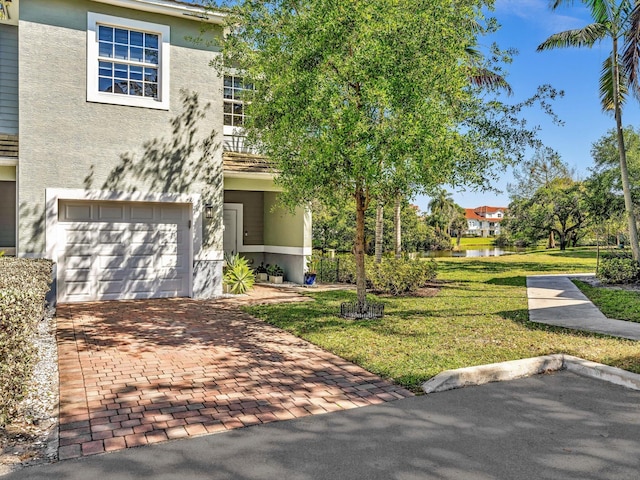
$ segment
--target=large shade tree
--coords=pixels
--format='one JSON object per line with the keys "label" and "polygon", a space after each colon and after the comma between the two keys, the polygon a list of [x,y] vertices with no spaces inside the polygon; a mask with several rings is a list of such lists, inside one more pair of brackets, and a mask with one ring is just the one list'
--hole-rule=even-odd
{"label": "large shade tree", "polygon": [[[600,80],[600,96],[602,107],[605,111],[612,111],[615,118],[618,154],[623,191],[628,221],[629,236],[634,260],[640,260],[640,250],[631,194],[622,122],[622,109],[630,86],[637,86],[637,77],[640,64],[637,59],[640,45],[640,13],[635,0],[581,0],[588,9],[594,22],[582,28],[569,30],[554,34],[537,47],[539,51],[556,48],[575,47],[591,47],[605,39],[610,39],[612,48],[609,56],[604,60]],[[555,9],[563,5],[570,5],[575,3],[571,0],[552,0],[551,7]],[[622,47],[625,47],[625,54],[621,56]]]}
{"label": "large shade tree", "polygon": [[223,42],[219,70],[232,66],[253,80],[256,88],[248,93],[246,139],[272,160],[277,171],[276,182],[285,187],[281,199],[290,205],[305,204],[315,198],[332,205],[352,196],[355,205],[356,231],[354,249],[356,264],[358,305],[365,305],[365,212],[392,186],[399,188],[398,195],[408,199],[419,190],[445,184],[485,184],[488,172],[500,171],[497,167],[516,160],[524,145],[533,141],[535,135],[516,119],[520,106],[509,107],[499,102],[482,98],[469,76],[468,51],[478,45],[477,37],[484,33],[482,10],[492,0],[372,0],[365,2],[354,0],[244,0],[230,7],[228,32]]}

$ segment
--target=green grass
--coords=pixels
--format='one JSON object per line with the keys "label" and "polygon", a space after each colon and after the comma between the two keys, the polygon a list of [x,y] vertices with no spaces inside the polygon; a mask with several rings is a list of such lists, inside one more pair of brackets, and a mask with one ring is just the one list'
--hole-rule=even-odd
{"label": "green grass", "polygon": [[614,289],[596,288],[584,282],[574,280],[574,282],[583,293],[609,318],[640,323],[640,292]]}
{"label": "green grass", "polygon": [[309,293],[315,302],[248,307],[249,312],[384,377],[389,378],[415,391],[419,391],[421,383],[444,370],[555,353],[565,353],[623,368],[640,373],[640,346],[637,342],[531,323],[528,319],[526,291],[526,274],[585,272],[595,271],[595,253],[588,249],[574,249],[564,252],[537,252],[499,257],[477,258],[447,258],[438,261],[440,290],[433,298],[370,298],[385,304],[384,319],[371,321],[351,321],[337,317],[340,302],[355,300],[355,292],[337,291]]}
{"label": "green grass", "polygon": [[[490,237],[485,238],[481,237],[462,237],[460,244],[460,248],[464,249],[468,247],[490,247],[494,245],[494,238]],[[452,237],[452,246],[457,246],[457,239]]]}

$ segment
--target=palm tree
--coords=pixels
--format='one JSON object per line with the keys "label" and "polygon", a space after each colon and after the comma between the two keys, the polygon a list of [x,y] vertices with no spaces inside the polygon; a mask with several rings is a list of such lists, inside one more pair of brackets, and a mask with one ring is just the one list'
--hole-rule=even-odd
{"label": "palm tree", "polygon": [[[600,80],[600,97],[603,110],[613,111],[616,123],[618,150],[624,198],[628,221],[629,237],[634,259],[639,262],[640,256],[637,230],[631,195],[622,124],[622,108],[630,86],[637,87],[638,61],[638,50],[640,42],[640,13],[635,0],[581,0],[589,9],[594,22],[580,29],[574,29],[554,34],[537,47],[538,51],[569,47],[590,47],[606,38],[612,40],[612,52],[603,64]],[[564,4],[573,4],[572,0],[554,0],[550,8],[555,9]],[[626,42],[625,54],[621,60],[619,52],[623,42]]]}
{"label": "palm tree", "polygon": [[432,198],[428,205],[431,213],[431,222],[434,226],[438,234],[443,234],[448,230],[455,211],[456,205],[449,193],[445,189],[440,189]]}

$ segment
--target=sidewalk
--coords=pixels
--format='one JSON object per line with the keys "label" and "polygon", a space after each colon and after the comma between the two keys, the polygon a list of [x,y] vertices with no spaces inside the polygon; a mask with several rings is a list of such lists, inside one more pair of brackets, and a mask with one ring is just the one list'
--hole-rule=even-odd
{"label": "sidewalk", "polygon": [[527,290],[530,321],[578,330],[582,330],[635,340],[640,340],[640,323],[631,322],[609,319],[597,309],[594,305],[572,282],[570,278],[579,278],[585,274],[573,274],[569,275],[539,275],[527,277]]}

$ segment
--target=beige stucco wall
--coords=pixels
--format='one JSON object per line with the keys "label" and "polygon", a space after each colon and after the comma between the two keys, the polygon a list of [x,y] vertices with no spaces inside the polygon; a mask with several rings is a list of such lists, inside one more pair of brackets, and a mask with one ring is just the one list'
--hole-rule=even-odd
{"label": "beige stucco wall", "polygon": [[271,178],[246,178],[230,177],[227,175],[224,179],[224,188],[228,190],[262,191],[267,192],[276,192],[283,191],[281,187],[276,186]]}
{"label": "beige stucco wall", "polygon": [[[46,188],[70,188],[132,192],[171,193],[202,193],[204,203],[213,203],[217,219],[205,223],[204,247],[213,250],[222,250],[222,230],[221,225],[223,196],[221,148],[222,138],[222,81],[208,62],[216,55],[209,46],[192,44],[186,37],[199,35],[200,25],[197,21],[124,9],[84,0],[32,0],[21,3],[19,33],[20,104],[19,213],[19,254],[42,254],[44,250],[44,209]],[[88,11],[171,26],[170,111],[86,102],[86,36]],[[212,147],[205,155],[201,142],[214,132]],[[193,96],[186,103],[181,89]]]}

